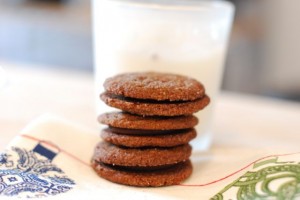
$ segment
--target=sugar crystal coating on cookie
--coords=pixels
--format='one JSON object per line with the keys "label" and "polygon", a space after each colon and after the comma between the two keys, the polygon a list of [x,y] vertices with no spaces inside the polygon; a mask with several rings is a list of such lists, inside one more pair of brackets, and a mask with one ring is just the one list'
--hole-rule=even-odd
{"label": "sugar crystal coating on cookie", "polygon": [[100,98],[108,105],[112,107],[117,108],[130,113],[145,116],[171,116],[190,115],[203,109],[210,103],[210,98],[206,94],[203,98],[192,101],[163,102],[155,101],[147,102],[149,101],[135,101],[116,97],[106,92],[100,95]]}
{"label": "sugar crystal coating on cookie", "polygon": [[104,113],[97,118],[99,122],[108,126],[108,127],[102,130],[101,135],[104,141],[97,143],[92,160],[92,166],[98,175],[110,181],[126,185],[146,187],[151,186],[155,187],[160,186],[175,185],[180,183],[191,175],[192,171],[192,166],[189,159],[192,149],[188,143],[197,136],[196,132],[193,127],[198,124],[198,119],[192,114],[204,108],[210,103],[210,99],[205,93],[204,86],[197,80],[184,76],[172,74],[151,72],[146,72],[142,73],[132,73],[120,74],[107,79],[104,84],[105,92],[100,95],[100,98],[109,106],[123,110],[120,112]]}
{"label": "sugar crystal coating on cookie", "polygon": [[105,113],[98,116],[98,120],[99,122],[113,127],[131,129],[135,129],[158,130],[165,130],[184,129],[191,128],[198,124],[198,118],[192,115],[177,116],[175,117],[157,117],[159,116],[151,117],[145,117],[137,115],[133,115],[128,113],[122,112],[111,112],[109,113]]}
{"label": "sugar crystal coating on cookie", "polygon": [[[139,134],[137,133],[133,135],[123,134],[119,134],[114,132],[109,128],[107,128],[102,130],[101,134],[102,140],[103,138],[106,142],[114,144],[118,146],[123,146],[135,148],[142,147],[171,147],[186,144],[190,141],[196,137],[196,133],[195,129],[188,129],[178,130],[170,132],[167,133],[169,134],[161,134],[151,135]],[[138,130],[134,130],[138,132],[140,131]],[[129,132],[133,130],[128,130]]]}
{"label": "sugar crystal coating on cookie", "polygon": [[190,176],[192,172],[192,165],[190,160],[176,164],[170,167],[163,169],[149,171],[131,170],[122,169],[122,167],[117,168],[113,166],[100,163],[93,159],[92,162],[92,167],[96,172],[100,176],[112,182],[118,183],[120,184],[133,186],[144,187],[156,187],[173,185],[177,185],[179,184]]}
{"label": "sugar crystal coating on cookie", "polygon": [[160,101],[166,100],[171,101],[190,101],[204,97],[205,90],[202,84],[196,80],[185,76],[165,73],[147,72],[141,73],[132,73],[120,74],[113,77],[107,79],[104,83],[104,87],[107,92],[116,95],[133,98],[140,99],[150,99]]}
{"label": "sugar crystal coating on cookie", "polygon": [[165,165],[178,163],[186,160],[190,157],[192,148],[187,144],[174,147],[164,148],[129,148],[118,146],[105,142],[99,142],[95,149],[93,158],[99,162],[102,162],[108,164],[124,166],[132,166],[147,167]]}

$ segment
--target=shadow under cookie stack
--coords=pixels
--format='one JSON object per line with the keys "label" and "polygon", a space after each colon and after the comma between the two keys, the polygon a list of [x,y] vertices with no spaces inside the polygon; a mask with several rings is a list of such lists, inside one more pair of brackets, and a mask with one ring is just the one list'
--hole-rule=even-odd
{"label": "shadow under cookie stack", "polygon": [[121,74],[108,79],[104,83],[105,92],[101,94],[101,98],[107,105],[123,110],[119,112],[104,113],[98,117],[98,122],[109,126],[101,131],[102,141],[97,144],[92,160],[92,166],[97,173],[102,177],[110,181],[126,185],[146,187],[150,186],[155,187],[160,186],[175,185],[180,183],[191,175],[192,171],[192,165],[190,159],[192,149],[189,142],[197,136],[194,127],[198,123],[198,119],[192,114],[207,106],[211,100],[205,93],[203,85],[194,79],[183,76],[172,74],[149,72],[144,73],[133,73]]}

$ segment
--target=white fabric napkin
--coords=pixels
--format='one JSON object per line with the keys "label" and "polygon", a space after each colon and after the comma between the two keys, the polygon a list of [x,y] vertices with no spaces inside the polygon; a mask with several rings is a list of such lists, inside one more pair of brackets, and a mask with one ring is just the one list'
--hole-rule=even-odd
{"label": "white fabric napkin", "polygon": [[245,158],[248,150],[214,149],[207,153],[193,152],[192,160],[194,167],[194,171],[191,177],[181,185],[175,186],[155,188],[142,188],[125,186],[109,182],[99,177],[89,165],[95,145],[100,141],[97,131],[88,129],[60,118],[49,115],[44,115],[31,123],[7,146],[6,151],[0,154],[0,199],[27,198],[62,199],[66,200],[87,199],[123,199],[147,199],[151,200],[162,199],[214,199],[223,200],[248,199],[300,199],[300,153],[264,156],[253,158]]}

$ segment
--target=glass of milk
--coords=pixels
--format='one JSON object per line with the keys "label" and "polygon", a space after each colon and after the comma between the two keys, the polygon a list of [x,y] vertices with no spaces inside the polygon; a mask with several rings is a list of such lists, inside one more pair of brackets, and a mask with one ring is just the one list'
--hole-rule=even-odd
{"label": "glass of milk", "polygon": [[4,71],[2,67],[0,65],[0,93],[2,89],[3,89],[5,85],[7,80],[6,81],[6,76]]}
{"label": "glass of milk", "polygon": [[99,99],[99,95],[103,90],[103,83],[105,79],[118,73],[126,72],[155,71],[180,74],[192,77],[203,83],[206,89],[206,93],[211,97],[211,104],[203,110],[196,114],[200,122],[196,128],[198,133],[197,139],[192,142],[193,148],[199,150],[207,150],[211,143],[212,135],[211,131],[212,125],[212,115],[214,106],[220,86],[227,47],[227,43],[231,27],[234,10],[234,6],[230,3],[225,1],[193,0],[93,0],[93,23],[96,90],[98,114],[109,110]]}

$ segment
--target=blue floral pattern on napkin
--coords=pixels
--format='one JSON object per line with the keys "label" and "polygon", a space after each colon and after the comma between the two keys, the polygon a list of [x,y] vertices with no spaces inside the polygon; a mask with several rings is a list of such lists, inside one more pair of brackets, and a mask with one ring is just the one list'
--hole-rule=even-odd
{"label": "blue floral pattern on napkin", "polygon": [[43,197],[55,195],[67,192],[73,188],[75,184],[75,182],[66,176],[64,172],[59,167],[52,163],[52,161],[57,154],[38,143],[32,151],[17,147],[12,147],[10,151],[0,154],[0,195],[9,196],[14,196],[30,198],[37,197]]}

